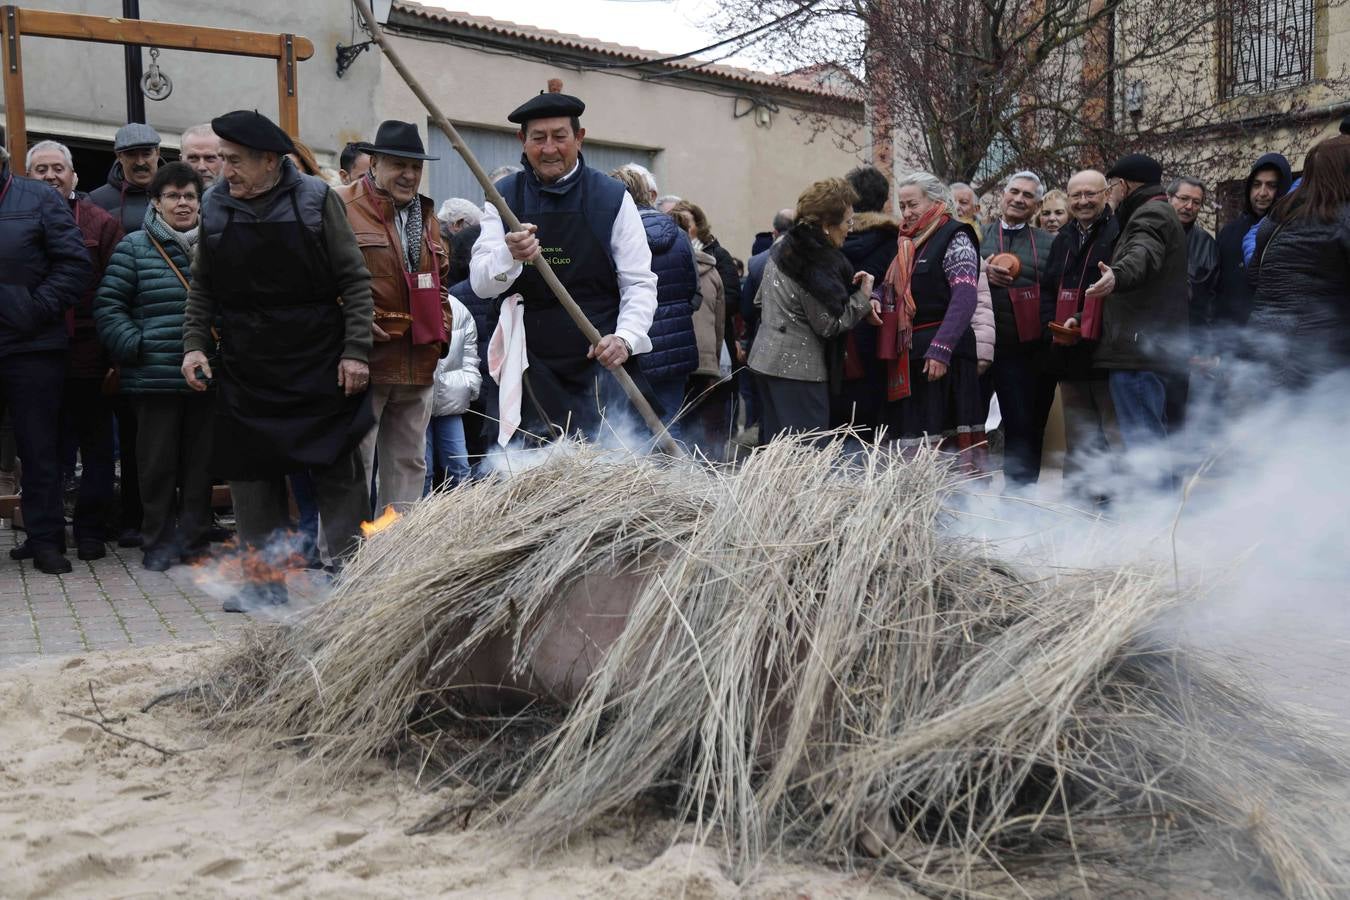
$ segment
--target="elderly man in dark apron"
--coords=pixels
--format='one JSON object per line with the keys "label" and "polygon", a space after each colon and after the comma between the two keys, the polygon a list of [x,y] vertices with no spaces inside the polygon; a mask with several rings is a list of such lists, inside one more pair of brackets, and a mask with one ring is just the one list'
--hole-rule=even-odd
{"label": "elderly man in dark apron", "polygon": [[[205,390],[205,380],[215,377],[218,389],[214,474],[229,479],[241,544],[250,553],[242,592],[225,601],[226,612],[288,601],[283,572],[292,551],[284,475],[303,470],[311,472],[332,555],[339,560],[356,549],[361,521],[369,515],[368,480],[357,446],[374,421],[366,393],[373,307],[369,274],[340,199],[322,180],[300,173],[285,155],[295,148],[285,132],[256,111],[237,111],[213,120],[212,127],[221,140],[222,178],[202,199],[202,228],[186,312],[183,375],[194,389]],[[219,337],[217,366],[213,372],[210,357],[217,349],[215,329]]]}
{"label": "elderly man in dark apron", "polygon": [[[573,96],[554,92],[537,95],[507,117],[519,126],[525,170],[505,177],[495,185],[522,224],[522,231],[506,233],[498,210],[487,205],[470,267],[471,287],[484,299],[517,293],[523,302],[527,367],[521,401],[521,422],[526,431],[544,438],[579,431],[597,438],[602,417],[611,424],[630,409],[614,378],[602,376],[601,368],[625,367],[642,388],[646,383],[631,358],[652,348],[648,333],[655,309],[657,282],[640,214],[621,183],[587,166],[580,152],[585,132],[578,121],[585,104]],[[542,254],[603,339],[592,348],[531,263]]]}

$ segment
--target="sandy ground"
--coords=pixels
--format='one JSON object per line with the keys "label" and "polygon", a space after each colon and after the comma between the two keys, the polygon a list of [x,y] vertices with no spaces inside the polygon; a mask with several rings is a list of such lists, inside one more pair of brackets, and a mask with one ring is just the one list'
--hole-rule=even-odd
{"label": "sandy ground", "polygon": [[[337,897],[469,896],[494,898],[611,897],[916,897],[899,884],[814,867],[778,865],[743,887],[724,876],[715,851],[674,841],[660,822],[616,821],[531,864],[507,855],[488,833],[447,833],[408,837],[403,830],[437,808],[444,799],[416,791],[407,779],[374,762],[365,781],[342,790],[297,788],[287,776],[298,760],[293,751],[280,749],[244,760],[238,749],[192,727],[181,708],[164,703],[144,715],[138,708],[162,690],[185,683],[217,645],[178,646],[54,658],[0,671],[0,894],[5,897]],[[128,718],[109,727],[167,749],[187,749],[171,756],[119,739],[64,712],[99,718],[88,691],[91,684],[106,719]]]}
{"label": "sandy ground", "polygon": [[[360,782],[338,790],[300,782],[297,751],[283,748],[248,755],[218,735],[200,731],[183,708],[163,703],[144,715],[139,707],[162,691],[188,683],[223,644],[176,645],[55,657],[0,670],[0,897],[357,897],[616,898],[645,897],[724,898],[919,897],[892,878],[775,861],[742,886],[727,876],[717,851],[678,840],[670,823],[651,816],[621,815],[532,862],[506,850],[499,834],[448,831],[409,837],[404,830],[447,803],[446,794],[425,794],[407,776],[373,761]],[[1319,708],[1341,724],[1350,720],[1344,651],[1337,638],[1316,654],[1271,639],[1283,629],[1267,628],[1261,649],[1303,675],[1277,694]],[[1097,896],[1196,898],[1259,896],[1223,859],[1189,855],[1172,860],[1171,875],[1160,880],[1131,878],[1095,884]],[[115,737],[68,714],[100,718],[89,693],[91,685],[103,714],[112,729],[179,753],[170,755]],[[1026,884],[1031,896],[1080,896],[1082,888],[1072,880]]]}

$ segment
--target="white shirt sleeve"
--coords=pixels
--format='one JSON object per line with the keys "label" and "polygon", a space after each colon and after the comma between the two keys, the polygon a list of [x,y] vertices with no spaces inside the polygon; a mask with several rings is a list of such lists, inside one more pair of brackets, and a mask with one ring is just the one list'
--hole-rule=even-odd
{"label": "white shirt sleeve", "polygon": [[470,284],[475,294],[482,299],[494,298],[506,292],[523,271],[523,264],[512,257],[506,244],[504,227],[498,211],[491,203],[485,203],[483,216],[480,222],[480,235],[474,244],[470,265]]}
{"label": "white shirt sleeve", "polygon": [[657,277],[652,269],[651,254],[641,217],[631,196],[625,193],[619,212],[615,220],[611,236],[611,252],[616,270],[620,296],[620,305],[615,334],[627,341],[635,354],[649,352],[652,346],[648,332],[652,323],[657,304]]}

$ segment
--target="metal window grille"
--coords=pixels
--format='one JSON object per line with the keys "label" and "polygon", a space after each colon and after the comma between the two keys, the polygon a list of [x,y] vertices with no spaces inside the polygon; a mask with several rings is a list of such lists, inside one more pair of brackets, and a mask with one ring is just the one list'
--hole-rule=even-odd
{"label": "metal window grille", "polygon": [[1222,77],[1220,86],[1224,97],[1253,95],[1309,83],[1313,80],[1317,0],[1226,0],[1227,9],[1220,19]]}

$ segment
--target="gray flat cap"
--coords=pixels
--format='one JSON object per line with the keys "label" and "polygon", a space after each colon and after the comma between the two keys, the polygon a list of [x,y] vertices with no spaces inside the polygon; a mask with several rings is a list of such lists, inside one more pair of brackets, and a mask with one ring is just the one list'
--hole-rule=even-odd
{"label": "gray flat cap", "polygon": [[117,152],[146,147],[158,147],[161,143],[160,135],[150,126],[142,123],[128,123],[116,131],[113,150]]}

